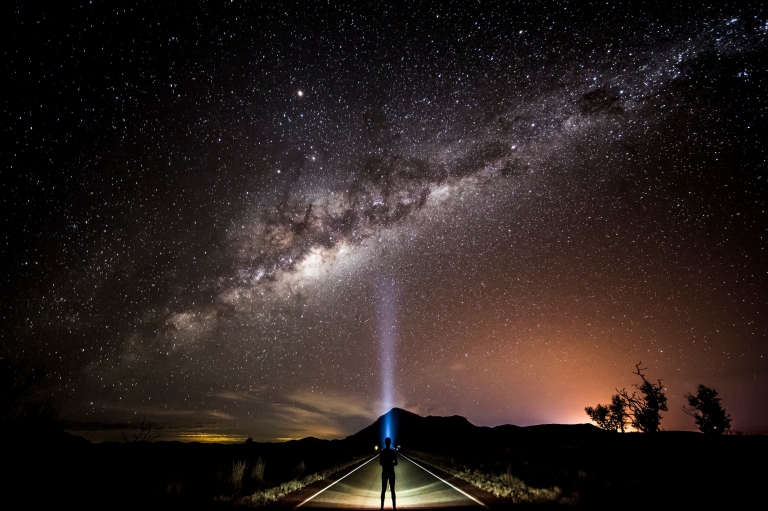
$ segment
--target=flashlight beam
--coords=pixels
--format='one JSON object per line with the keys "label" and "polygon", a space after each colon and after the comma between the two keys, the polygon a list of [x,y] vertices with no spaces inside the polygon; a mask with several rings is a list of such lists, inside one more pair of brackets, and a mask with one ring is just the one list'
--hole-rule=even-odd
{"label": "flashlight beam", "polygon": [[293,508],[294,510],[299,508],[322,493],[330,488],[356,471],[375,459],[379,456],[378,454],[373,457],[364,463],[360,465],[345,475],[306,499]]}
{"label": "flashlight beam", "polygon": [[487,505],[465,492],[459,488],[438,476],[427,469],[401,453],[397,454],[407,459],[412,463],[423,470],[444,483],[470,499],[486,509],[490,509]]}

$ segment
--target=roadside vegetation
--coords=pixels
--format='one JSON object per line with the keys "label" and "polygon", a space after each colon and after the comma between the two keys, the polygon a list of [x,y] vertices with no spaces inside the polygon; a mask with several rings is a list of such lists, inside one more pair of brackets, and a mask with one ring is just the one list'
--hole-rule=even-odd
{"label": "roadside vegetation", "polygon": [[564,494],[561,488],[554,486],[550,488],[536,488],[528,485],[513,475],[511,464],[507,465],[499,471],[488,471],[481,468],[472,468],[459,462],[454,458],[446,456],[420,452],[408,452],[414,459],[435,467],[499,498],[507,499],[516,504],[536,504],[547,503],[574,504],[578,503],[578,493]]}
{"label": "roadside vegetation", "polygon": [[768,455],[768,438],[758,435],[706,435],[689,432],[662,431],[652,435],[636,432],[621,434],[608,433],[589,426],[578,435],[571,435],[566,426],[537,427],[543,429],[540,435],[532,434],[487,448],[465,448],[460,441],[430,452],[408,450],[403,453],[490,493],[500,500],[497,504],[503,508],[505,504],[535,507],[573,507],[592,509],[608,509],[618,502],[625,509],[661,507],[667,509],[690,509],[712,504],[730,509],[750,507],[747,503],[761,486],[766,471],[762,468],[754,469],[751,461]]}
{"label": "roadside vegetation", "polygon": [[[273,503],[292,491],[296,491],[356,462],[369,453],[337,441],[310,439],[280,443],[209,444],[134,440],[134,435],[127,435],[128,442],[93,443],[58,430],[50,430],[43,434],[38,430],[4,432],[12,435],[18,448],[10,449],[7,463],[16,468],[5,482],[18,495],[35,495],[35,507],[56,506],[60,503],[76,503],[79,509],[103,508],[124,509],[161,508],[166,509],[218,509],[236,506],[255,507]],[[45,481],[45,492],[40,492],[38,479],[27,476],[39,472],[41,460],[45,460],[46,470],[57,475]]]}
{"label": "roadside vegetation", "polygon": [[235,504],[239,506],[256,507],[271,504],[281,499],[290,493],[301,489],[323,479],[365,460],[369,456],[364,456],[314,473],[300,478],[296,478],[278,485],[262,489],[250,494],[235,500]]}
{"label": "roadside vegetation", "polygon": [[[260,444],[248,441],[234,452],[239,458],[218,463],[213,469],[206,472],[211,475],[205,478],[196,477],[192,470],[189,474],[177,473],[168,476],[165,487],[169,493],[175,494],[182,500],[203,498],[218,505],[229,504],[242,507],[257,507],[272,504],[291,493],[323,479],[363,460],[366,456],[331,447],[328,442],[312,440],[289,442],[282,444]],[[305,449],[298,449],[296,444],[304,444]]]}

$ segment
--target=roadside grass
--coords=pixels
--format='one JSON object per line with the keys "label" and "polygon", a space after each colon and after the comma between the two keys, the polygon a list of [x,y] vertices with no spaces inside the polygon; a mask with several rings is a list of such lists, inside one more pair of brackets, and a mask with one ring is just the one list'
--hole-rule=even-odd
{"label": "roadside grass", "polygon": [[250,477],[254,482],[259,483],[264,483],[265,463],[260,456],[254,464],[250,472]]}
{"label": "roadside grass", "polygon": [[245,474],[247,463],[241,460],[242,461],[234,461],[232,465],[231,476],[231,486],[236,492],[241,490],[243,485],[243,478]]}
{"label": "roadside grass", "polygon": [[429,464],[499,498],[511,500],[515,504],[537,504],[554,503],[566,505],[576,505],[579,501],[578,493],[566,494],[557,486],[550,488],[537,488],[527,485],[521,480],[513,475],[511,465],[507,464],[505,469],[498,473],[488,473],[479,469],[466,466],[449,457],[421,452],[409,452],[410,456],[424,463]]}

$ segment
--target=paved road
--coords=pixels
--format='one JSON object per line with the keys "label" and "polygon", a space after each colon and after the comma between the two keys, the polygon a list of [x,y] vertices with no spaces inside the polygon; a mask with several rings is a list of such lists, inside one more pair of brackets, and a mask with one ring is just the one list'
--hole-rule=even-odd
{"label": "paved road", "polygon": [[[461,492],[398,453],[399,464],[396,468],[396,487],[397,509],[467,508],[472,507],[482,511],[483,507]],[[379,509],[381,489],[381,468],[376,457],[330,487],[301,505],[302,508],[367,509]],[[385,509],[392,509],[392,504],[389,489],[387,489]]]}

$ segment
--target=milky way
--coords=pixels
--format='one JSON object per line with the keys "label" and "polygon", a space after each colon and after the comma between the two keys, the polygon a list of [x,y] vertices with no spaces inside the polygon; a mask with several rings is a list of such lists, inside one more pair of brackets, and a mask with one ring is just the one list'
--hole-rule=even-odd
{"label": "milky way", "polygon": [[13,380],[34,382],[22,399],[51,399],[72,430],[99,440],[111,438],[121,424],[150,419],[167,439],[341,437],[369,423],[389,406],[382,383],[392,371],[392,403],[419,413],[460,414],[479,425],[587,422],[584,406],[607,401],[616,388],[631,387],[637,361],[665,383],[671,408],[661,425],[668,429],[694,429],[682,397],[702,383],[718,390],[739,431],[768,429],[768,393],[765,121],[768,17],[761,9],[715,5],[671,11],[601,2],[586,8],[567,3],[397,6],[253,5],[238,2],[172,7],[99,3],[44,11],[18,3],[14,10],[5,107],[6,165],[3,175],[3,367]]}

